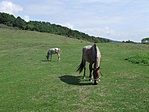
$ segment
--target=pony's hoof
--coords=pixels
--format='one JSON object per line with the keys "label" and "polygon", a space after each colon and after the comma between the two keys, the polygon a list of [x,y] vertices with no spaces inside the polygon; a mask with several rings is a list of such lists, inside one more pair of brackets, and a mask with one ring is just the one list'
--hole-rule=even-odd
{"label": "pony's hoof", "polygon": [[93,85],[97,85],[99,83],[93,83]]}
{"label": "pony's hoof", "polygon": [[82,79],[86,79],[84,76]]}
{"label": "pony's hoof", "polygon": [[92,80],[93,79],[89,78],[89,81],[92,82]]}
{"label": "pony's hoof", "polygon": [[93,85],[97,85],[99,83],[96,81],[95,80]]}

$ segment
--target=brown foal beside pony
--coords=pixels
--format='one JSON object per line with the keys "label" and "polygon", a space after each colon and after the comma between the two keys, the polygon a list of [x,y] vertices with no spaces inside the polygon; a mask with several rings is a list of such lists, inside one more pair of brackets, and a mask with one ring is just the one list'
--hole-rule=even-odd
{"label": "brown foal beside pony", "polygon": [[[84,73],[83,78],[85,78],[86,74],[86,61],[89,62],[89,66],[90,72],[89,81],[91,81],[92,77],[92,72],[93,70],[94,84],[95,85],[97,85],[100,80],[101,75],[100,70],[100,64],[101,54],[99,49],[98,46],[97,47],[95,43],[93,46],[85,46],[82,50],[82,61],[80,65],[78,67],[77,72],[78,70],[80,74],[81,73],[84,67]],[[94,65],[92,68],[93,63]]]}

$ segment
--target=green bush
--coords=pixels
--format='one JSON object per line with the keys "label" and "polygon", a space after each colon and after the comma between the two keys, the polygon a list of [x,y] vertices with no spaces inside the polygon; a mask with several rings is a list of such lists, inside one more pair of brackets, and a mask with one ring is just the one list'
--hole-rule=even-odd
{"label": "green bush", "polygon": [[129,60],[127,61],[137,64],[141,64],[148,65],[149,67],[149,54],[139,54],[137,55],[131,56],[125,59],[125,60]]}

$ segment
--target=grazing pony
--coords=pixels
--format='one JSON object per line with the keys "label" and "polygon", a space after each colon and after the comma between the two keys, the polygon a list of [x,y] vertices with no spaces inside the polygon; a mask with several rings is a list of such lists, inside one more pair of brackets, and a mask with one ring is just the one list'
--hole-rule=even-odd
{"label": "grazing pony", "polygon": [[52,54],[57,54],[58,58],[59,62],[60,61],[60,57],[61,49],[59,48],[51,48],[47,53],[46,58],[47,56],[47,59],[48,61],[50,56],[50,62],[52,59]]}
{"label": "grazing pony", "polygon": [[[84,73],[83,78],[85,78],[86,74],[86,61],[89,62],[89,66],[90,72],[89,81],[91,81],[92,77],[92,71],[93,69],[94,84],[95,85],[99,84],[98,83],[98,81],[100,81],[101,74],[100,71],[100,64],[101,54],[98,47],[96,45],[95,43],[93,46],[85,46],[82,50],[82,61],[80,65],[78,67],[77,72],[78,70],[80,74],[81,73],[84,67]],[[92,68],[93,63],[94,65]]]}

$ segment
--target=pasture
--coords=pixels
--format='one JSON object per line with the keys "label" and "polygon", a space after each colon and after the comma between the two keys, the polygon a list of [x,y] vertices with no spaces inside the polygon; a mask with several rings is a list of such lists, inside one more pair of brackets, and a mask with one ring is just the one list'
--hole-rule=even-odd
{"label": "pasture", "polygon": [[[88,78],[82,79],[83,74],[77,74],[76,70],[81,61],[81,54],[82,48],[86,45],[92,45],[93,43],[61,36],[45,33],[18,30],[2,29],[0,27],[0,103],[0,111],[3,112],[122,112],[149,112],[149,68],[148,64],[137,63],[137,64],[132,63],[127,60],[126,59],[132,56],[141,55],[149,56],[149,45],[137,44],[115,43],[98,43],[97,45],[100,49],[102,57],[101,60],[101,71],[103,75],[101,78],[101,81],[97,86],[91,84],[93,83],[88,81]],[[46,52],[52,47],[58,47],[62,49],[61,60],[59,63],[57,60],[57,56],[53,54],[52,61],[46,61]],[[87,70],[87,76],[89,76],[89,68]]]}

